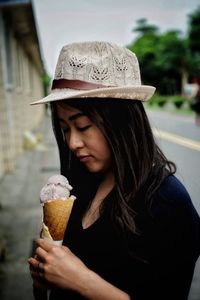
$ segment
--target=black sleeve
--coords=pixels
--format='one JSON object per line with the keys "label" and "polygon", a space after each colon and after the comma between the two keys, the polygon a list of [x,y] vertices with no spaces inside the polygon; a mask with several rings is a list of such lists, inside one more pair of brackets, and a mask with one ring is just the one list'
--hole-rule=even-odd
{"label": "black sleeve", "polygon": [[33,295],[35,300],[47,300],[47,293],[39,290],[34,287],[33,288]]}

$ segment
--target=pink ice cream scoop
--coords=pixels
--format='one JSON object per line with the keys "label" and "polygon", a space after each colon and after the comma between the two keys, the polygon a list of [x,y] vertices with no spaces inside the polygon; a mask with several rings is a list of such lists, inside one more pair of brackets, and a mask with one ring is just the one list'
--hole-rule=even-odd
{"label": "pink ice cream scoop", "polygon": [[52,239],[55,241],[59,241],[63,240],[64,235],[68,222],[71,212],[74,201],[76,197],[72,195],[70,197],[70,191],[72,190],[72,186],[68,182],[67,178],[61,175],[54,175],[49,178],[47,182],[41,190],[40,195],[40,202],[43,208],[43,222],[41,234],[41,237],[46,238]]}
{"label": "pink ice cream scoop", "polygon": [[46,202],[49,202],[53,200],[54,199],[61,199],[65,200],[69,198],[72,187],[69,183],[66,177],[62,176],[64,175],[54,175],[49,178],[47,182],[41,190],[40,195],[40,202],[43,206]]}

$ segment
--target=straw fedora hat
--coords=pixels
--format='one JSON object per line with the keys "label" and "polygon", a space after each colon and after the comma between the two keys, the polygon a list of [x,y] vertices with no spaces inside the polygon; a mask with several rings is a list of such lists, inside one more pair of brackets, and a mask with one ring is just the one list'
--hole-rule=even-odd
{"label": "straw fedora hat", "polygon": [[33,105],[68,99],[79,98],[108,98],[131,99],[135,100],[146,101],[151,98],[155,91],[155,87],[141,84],[140,69],[136,55],[128,49],[109,42],[94,41],[92,42],[86,42],[74,43],[66,45],[61,49],[57,64],[50,94],[42,99],[31,103]]}

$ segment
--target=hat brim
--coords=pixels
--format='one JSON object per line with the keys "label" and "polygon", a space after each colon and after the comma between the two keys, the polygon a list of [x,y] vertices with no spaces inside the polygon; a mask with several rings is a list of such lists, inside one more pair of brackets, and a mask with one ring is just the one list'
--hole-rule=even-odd
{"label": "hat brim", "polygon": [[32,105],[42,104],[69,99],[84,98],[110,98],[125,99],[145,101],[149,100],[153,95],[156,89],[156,88],[152,86],[143,85],[139,85],[137,86],[114,87],[101,88],[89,90],[78,90],[65,88],[63,89],[56,89],[52,90],[50,94],[40,100],[30,103]]}

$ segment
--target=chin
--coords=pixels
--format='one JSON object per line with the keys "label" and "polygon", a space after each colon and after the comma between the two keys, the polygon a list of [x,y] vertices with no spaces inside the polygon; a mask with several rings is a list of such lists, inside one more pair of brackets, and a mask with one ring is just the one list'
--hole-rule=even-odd
{"label": "chin", "polygon": [[97,165],[91,165],[93,164],[89,165],[90,164],[84,166],[88,169],[89,172],[94,173],[103,173],[104,172],[104,168],[101,167]]}

